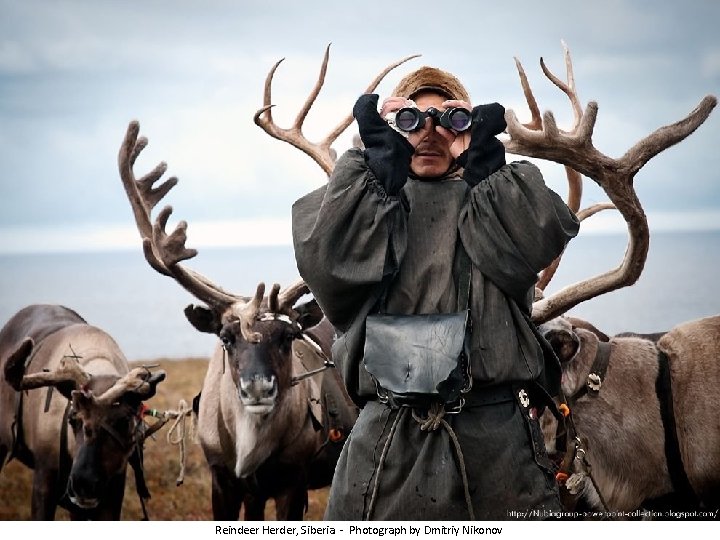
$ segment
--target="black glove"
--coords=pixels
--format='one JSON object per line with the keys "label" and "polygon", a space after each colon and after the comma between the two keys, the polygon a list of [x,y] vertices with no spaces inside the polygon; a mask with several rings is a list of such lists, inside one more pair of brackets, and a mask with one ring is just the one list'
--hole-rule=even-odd
{"label": "black glove", "polygon": [[495,172],[505,164],[505,148],[501,141],[495,137],[507,127],[504,117],[505,110],[503,106],[497,103],[475,106],[472,113],[471,141],[468,149],[459,156],[456,161],[464,170],[464,179],[471,186],[475,186],[482,180]]}
{"label": "black glove", "polygon": [[411,159],[415,149],[405,138],[390,127],[387,122],[380,117],[377,107],[378,99],[378,94],[363,94],[357,101],[353,109],[353,114],[358,124],[360,136],[365,146],[365,160],[377,179],[388,195],[397,195],[405,184],[409,173]]}

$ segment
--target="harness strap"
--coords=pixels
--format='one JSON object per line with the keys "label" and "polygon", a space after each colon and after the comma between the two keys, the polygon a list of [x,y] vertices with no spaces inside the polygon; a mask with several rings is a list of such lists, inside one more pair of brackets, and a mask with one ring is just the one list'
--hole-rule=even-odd
{"label": "harness strap", "polygon": [[[556,448],[565,450],[564,457],[555,477],[564,489],[560,491],[563,503],[570,507],[576,505],[582,490],[582,482],[591,481],[603,510],[608,513],[608,506],[592,474],[591,465],[587,458],[587,452],[581,439],[575,424],[572,409],[577,401],[587,394],[593,398],[598,395],[604,381],[608,367],[611,350],[611,344],[607,342],[599,342],[597,351],[585,385],[575,394],[567,398],[560,392],[563,403],[567,408],[565,416],[562,420],[558,418],[558,431],[556,435]],[[568,438],[572,438],[572,443],[567,444]],[[560,431],[561,424],[566,428]]]}
{"label": "harness strap", "polygon": [[[585,477],[592,483],[603,509],[607,512],[608,508],[604,498],[591,472],[591,466],[587,459],[586,451],[583,445],[573,419],[572,409],[577,401],[587,394],[594,398],[598,395],[604,381],[609,363],[612,345],[608,342],[598,342],[598,348],[585,385],[575,394],[566,401],[570,406],[566,424],[570,429],[570,435],[574,439],[573,443],[567,450],[559,472],[563,473],[566,478],[573,468],[577,468],[580,472],[573,472],[567,480],[572,480],[574,476],[578,479]],[[573,495],[578,495],[579,491],[576,486],[572,488],[568,486],[568,491]]]}
{"label": "harness strap", "polygon": [[55,387],[53,386],[48,386],[47,389],[46,398],[43,412],[47,413],[49,411],[51,403],[53,392]]}
{"label": "harness strap", "polygon": [[67,488],[72,466],[72,459],[68,450],[68,433],[69,417],[72,406],[71,401],[68,400],[63,416],[61,425],[59,455],[58,472],[56,489],[63,489],[62,494],[57,493],[57,499],[59,504],[67,509],[72,507],[68,499]]}
{"label": "harness strap", "polygon": [[151,497],[144,477],[143,449],[142,442],[138,439],[136,441],[134,450],[129,459],[129,462],[134,472],[136,491],[138,495],[143,515],[143,521],[149,521],[149,516],[146,507],[145,500]]}
{"label": "harness strap", "polygon": [[697,506],[699,501],[690,483],[682,461],[673,406],[672,384],[668,357],[664,352],[658,349],[658,376],[656,382],[656,393],[659,401],[661,417],[665,436],[665,452],[668,469],[673,491],[693,506]]}
{"label": "harness strap", "polygon": [[23,399],[24,391],[20,391],[15,393],[15,416],[11,425],[11,429],[12,441],[9,454],[6,461],[9,462],[18,455],[24,447],[22,429],[22,419]]}
{"label": "harness strap", "polygon": [[608,342],[598,342],[598,346],[594,360],[587,378],[586,384],[581,389],[573,398],[575,401],[586,394],[597,396],[604,381],[609,363],[611,351],[611,344]]}
{"label": "harness strap", "polygon": [[[146,499],[150,498],[150,494],[144,477],[143,450],[144,438],[142,417],[137,417],[137,422],[131,444],[133,448],[128,460],[128,462],[132,468],[134,473],[136,492],[138,495],[143,515],[143,521],[149,521],[149,517],[145,503]],[[103,422],[101,426],[116,442],[123,449],[127,448],[122,438],[116,430],[107,422]],[[137,416],[134,412],[132,416]]]}

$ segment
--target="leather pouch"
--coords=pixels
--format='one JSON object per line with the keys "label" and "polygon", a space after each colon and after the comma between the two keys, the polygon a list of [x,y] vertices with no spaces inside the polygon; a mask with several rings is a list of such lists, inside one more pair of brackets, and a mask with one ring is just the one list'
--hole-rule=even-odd
{"label": "leather pouch", "polygon": [[367,316],[364,356],[365,368],[375,380],[380,400],[390,400],[400,405],[426,404],[432,401],[452,403],[459,401],[461,393],[469,391],[471,381],[466,349],[469,315],[469,310],[446,314],[404,315],[379,314]]}

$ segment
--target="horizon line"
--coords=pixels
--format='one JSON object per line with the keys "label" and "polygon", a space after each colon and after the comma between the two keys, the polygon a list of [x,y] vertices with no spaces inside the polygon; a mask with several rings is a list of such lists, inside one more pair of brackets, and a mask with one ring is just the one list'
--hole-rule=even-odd
{"label": "horizon line", "polygon": [[[142,251],[142,243],[135,227],[129,226],[84,224],[64,227],[28,227],[0,228],[0,255],[40,254],[45,253],[90,253],[97,252]],[[193,223],[187,231],[188,238],[186,244],[190,248],[202,249],[264,247],[292,247],[291,219],[287,218],[263,218],[248,220],[225,220]],[[691,212],[647,212],[650,234],[682,232],[705,232],[720,231],[720,210],[703,210]],[[582,222],[580,236],[602,236],[627,235],[627,225],[617,213],[606,213],[595,216],[590,220]],[[167,231],[173,230],[175,223],[168,223]],[[254,231],[254,235],[248,235],[247,230]]]}

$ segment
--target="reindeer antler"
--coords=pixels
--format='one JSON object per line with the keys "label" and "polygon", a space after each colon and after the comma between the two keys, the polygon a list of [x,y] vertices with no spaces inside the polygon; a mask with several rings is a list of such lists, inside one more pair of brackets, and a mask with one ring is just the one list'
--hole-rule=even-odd
{"label": "reindeer antler", "polygon": [[[582,115],[582,111],[576,90],[574,75],[570,59],[569,52],[565,46],[565,52],[567,83],[562,82],[549,71],[541,58],[541,66],[543,71],[554,84],[563,91],[570,100],[574,116],[573,129],[577,127]],[[523,67],[519,60],[514,58],[525,97],[531,113],[531,122],[522,125],[530,130],[541,131],[543,125],[540,111]],[[578,212],[583,190],[581,174],[566,165],[565,169],[569,187],[568,192],[567,205],[574,212]],[[543,291],[552,279],[562,258],[561,253],[552,263],[541,272],[536,287]]]}
{"label": "reindeer antler", "polygon": [[244,304],[240,304],[233,306],[233,314],[239,319],[241,332],[244,338],[249,342],[254,343],[258,343],[262,338],[261,334],[252,330],[252,326],[257,318],[265,292],[265,283],[261,282],[257,286],[255,296],[248,302]]}
{"label": "reindeer antler", "polygon": [[118,164],[121,179],[134,214],[137,227],[143,242],[143,249],[146,259],[150,266],[163,275],[172,277],[190,293],[210,307],[221,310],[236,302],[247,302],[247,298],[234,295],[215,285],[203,276],[178,264],[196,256],[197,250],[185,248],[187,223],[182,220],[169,236],[164,229],[172,212],[172,206],[166,206],[159,214],[154,225],[151,226],[151,211],[157,204],[177,183],[177,177],[171,177],[157,187],[153,186],[163,175],[168,167],[163,161],[151,171],[137,181],[133,169],[137,158],[148,142],[145,137],[139,137],[139,122],[133,121],[129,125],[118,155]]}
{"label": "reindeer antler", "polygon": [[166,374],[162,370],[154,373],[150,372],[146,367],[139,367],[132,370],[120,378],[108,389],[100,395],[93,398],[95,402],[100,405],[110,405],[118,401],[121,397],[127,393],[132,393],[137,395],[141,399],[145,399],[153,396],[155,392],[155,388],[158,383],[165,379]]}
{"label": "reindeer antler", "polygon": [[[634,176],[651,158],[687,137],[705,121],[717,103],[715,96],[706,96],[687,117],[671,125],[662,127],[641,140],[619,159],[612,159],[598,151],[593,145],[592,137],[598,109],[597,103],[590,102],[583,113],[575,92],[569,51],[563,42],[569,81],[567,85],[559,81],[546,67],[541,58],[541,65],[546,76],[572,99],[575,120],[573,128],[566,132],[559,129],[551,112],[546,112],[540,123],[543,129],[538,129],[539,113],[534,112],[532,126],[522,125],[512,110],[506,110],[507,131],[511,139],[505,143],[507,151],[515,154],[551,160],[569,167],[590,178],[600,185],[628,224],[629,240],[624,259],[617,268],[568,287],[535,303],[533,309],[533,320],[543,322],[561,314],[581,302],[619,288],[631,285],[637,281],[643,269],[649,245],[649,231],[646,217],[633,187]],[[532,94],[521,66],[516,59],[526,97]],[[537,105],[528,98],[531,111],[537,111]]]}
{"label": "reindeer antler", "polygon": [[280,294],[280,285],[276,283],[273,287],[268,298],[269,311],[272,313],[285,314],[293,319],[297,318],[299,314],[293,309],[295,302],[304,295],[310,292],[309,288],[304,280],[300,279],[286,288]]}
{"label": "reindeer antler", "polygon": [[[264,87],[264,105],[255,113],[254,118],[255,123],[271,136],[279,140],[287,142],[310,156],[329,176],[333,169],[336,157],[335,152],[331,149],[331,145],[339,136],[354,121],[351,113],[339,123],[320,143],[311,143],[302,132],[302,126],[324,83],[329,57],[330,43],[326,49],[317,82],[295,119],[291,127],[284,129],[277,126],[272,119],[272,111],[271,94],[272,80],[276,70],[284,58],[275,63],[268,74]],[[388,73],[400,65],[421,55],[413,55],[404,58],[386,67],[370,84],[364,93],[371,93]]]}
{"label": "reindeer antler", "polygon": [[282,312],[291,312],[294,305],[302,296],[310,292],[309,288],[303,280],[299,280],[287,287],[279,294],[278,299],[279,304],[278,309]]}
{"label": "reindeer antler", "polygon": [[67,356],[62,358],[57,368],[53,371],[45,371],[23,376],[19,386],[16,390],[26,390],[48,386],[53,386],[62,383],[70,382],[74,383],[76,388],[81,388],[88,384],[91,378],[89,374],[83,370],[78,361],[73,356]]}
{"label": "reindeer antler", "polygon": [[[184,267],[179,263],[197,256],[197,250],[185,248],[187,222],[181,221],[172,233],[167,234],[165,229],[173,207],[167,206],[160,211],[154,224],[150,225],[151,210],[177,183],[177,178],[171,177],[156,188],[152,187],[165,173],[167,165],[163,162],[137,181],[133,171],[134,162],[147,144],[147,138],[138,137],[139,126],[138,122],[131,122],[120,150],[118,160],[121,179],[135,216],[136,225],[143,240],[143,249],[149,265],[160,273],[173,278],[190,293],[221,314],[227,312],[236,318],[245,339],[251,342],[260,342],[262,335],[253,331],[252,327],[258,316],[264,296],[265,283],[258,284],[255,294],[252,298],[234,295],[215,285],[202,275]],[[269,303],[279,303],[281,311],[285,308],[289,291],[308,291],[304,281],[300,280],[278,297],[279,285],[274,285]],[[113,393],[103,395],[103,400],[113,399]],[[120,387],[112,392],[122,391]]]}
{"label": "reindeer antler", "polygon": [[[582,117],[582,109],[577,93],[573,68],[569,51],[566,44],[562,41],[566,70],[567,82],[563,82],[548,69],[542,57],[540,63],[543,72],[569,99],[573,113],[573,124],[570,131],[576,130]],[[564,165],[568,186],[567,206],[582,220],[604,209],[615,209],[614,205],[607,203],[602,203],[594,206],[592,212],[581,211],[580,207],[583,191],[582,175],[567,165]],[[542,131],[543,124],[538,105],[528,81],[525,71],[520,61],[514,58],[523,91],[531,113],[531,122],[522,125],[527,129],[535,131]],[[562,258],[562,252],[554,261],[540,273],[536,287],[543,292],[554,276]]]}

